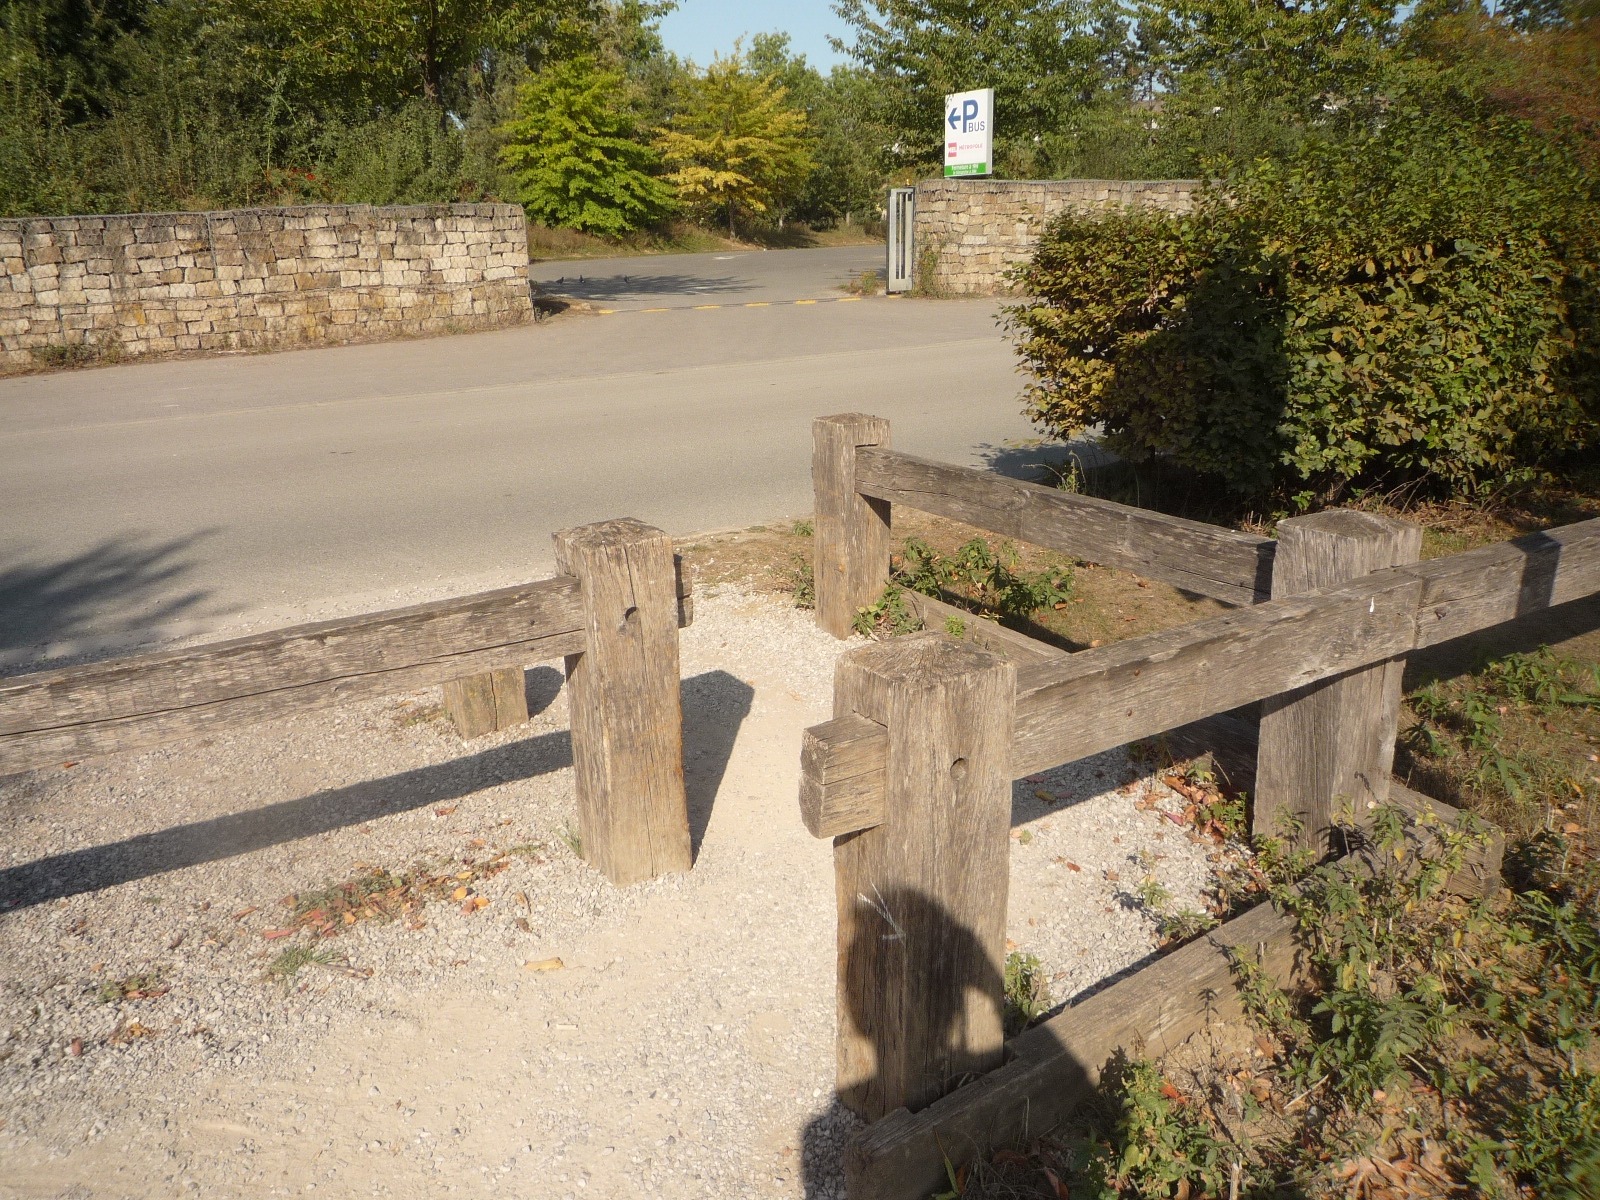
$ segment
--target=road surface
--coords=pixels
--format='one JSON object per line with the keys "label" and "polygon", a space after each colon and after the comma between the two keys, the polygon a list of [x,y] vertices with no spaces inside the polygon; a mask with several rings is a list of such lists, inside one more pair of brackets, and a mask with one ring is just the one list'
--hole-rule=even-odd
{"label": "road surface", "polygon": [[[877,253],[853,249],[539,265],[593,278],[678,279],[678,286],[616,293],[612,315],[569,314],[535,325],[469,336],[122,366],[0,380],[0,670],[48,657],[109,652],[157,639],[258,629],[540,578],[552,572],[551,530],[627,514],[680,534],[761,523],[810,512],[810,418],[860,409],[891,418],[897,447],[965,464],[1017,457],[1009,447],[1033,434],[1019,411],[1020,382],[992,302],[850,297],[821,285]],[[762,304],[699,309],[705,286]]]}

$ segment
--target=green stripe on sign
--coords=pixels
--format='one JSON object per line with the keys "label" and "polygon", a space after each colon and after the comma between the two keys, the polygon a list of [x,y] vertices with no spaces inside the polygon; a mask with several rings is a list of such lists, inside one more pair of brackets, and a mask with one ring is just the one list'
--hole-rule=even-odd
{"label": "green stripe on sign", "polygon": [[945,177],[968,176],[985,176],[991,174],[990,165],[985,163],[983,164],[963,164],[945,167],[944,172]]}

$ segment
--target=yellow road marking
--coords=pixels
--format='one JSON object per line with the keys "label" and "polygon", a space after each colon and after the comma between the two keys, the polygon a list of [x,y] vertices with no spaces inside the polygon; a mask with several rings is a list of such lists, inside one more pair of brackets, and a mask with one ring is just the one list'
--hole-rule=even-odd
{"label": "yellow road marking", "polygon": [[813,299],[811,300],[798,300],[794,302],[797,305],[813,305],[819,302]]}
{"label": "yellow road marking", "polygon": [[693,306],[697,310],[708,310],[719,309],[724,306],[718,304],[713,304],[709,305],[703,305]]}
{"label": "yellow road marking", "polygon": [[770,306],[770,302],[748,302],[743,306],[748,307],[766,307]]}
{"label": "yellow road marking", "polygon": [[835,302],[840,303],[853,302],[857,302],[863,298],[859,296],[852,296],[850,297],[844,297],[838,298]]}
{"label": "yellow road marking", "polygon": [[611,315],[613,314],[618,310],[603,308],[596,310],[599,315]]}
{"label": "yellow road marking", "polygon": [[641,312],[659,312],[672,311],[667,307],[651,307],[637,310]]}

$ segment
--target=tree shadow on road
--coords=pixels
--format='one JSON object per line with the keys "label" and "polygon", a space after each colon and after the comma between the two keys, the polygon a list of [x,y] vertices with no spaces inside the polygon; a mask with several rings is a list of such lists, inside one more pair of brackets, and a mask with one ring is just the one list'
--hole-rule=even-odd
{"label": "tree shadow on road", "polygon": [[160,541],[134,537],[107,540],[77,556],[54,561],[33,557],[25,551],[0,564],[0,675],[18,673],[45,656],[61,657],[147,630],[191,612],[210,595],[202,589],[181,590],[180,580],[195,567],[191,552],[197,544],[217,531],[205,530],[192,535]]}

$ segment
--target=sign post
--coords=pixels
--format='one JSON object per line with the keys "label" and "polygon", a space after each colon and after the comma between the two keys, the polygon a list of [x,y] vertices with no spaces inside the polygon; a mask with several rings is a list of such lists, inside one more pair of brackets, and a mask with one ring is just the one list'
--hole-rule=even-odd
{"label": "sign post", "polygon": [[993,170],[993,128],[994,90],[989,88],[947,95],[945,99],[944,137],[945,148],[944,177],[991,175]]}

